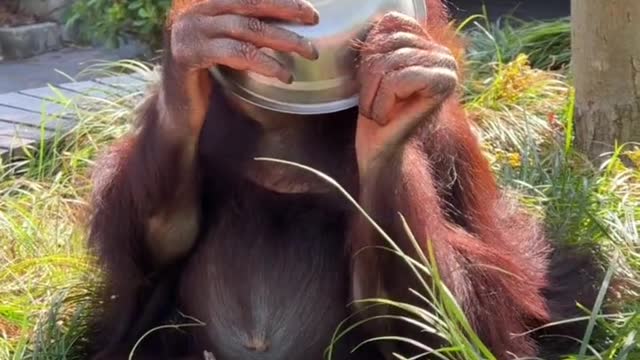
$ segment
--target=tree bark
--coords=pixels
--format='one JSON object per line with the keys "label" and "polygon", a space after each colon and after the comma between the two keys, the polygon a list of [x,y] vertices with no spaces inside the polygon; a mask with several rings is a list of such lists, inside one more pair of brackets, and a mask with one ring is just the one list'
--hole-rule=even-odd
{"label": "tree bark", "polygon": [[592,159],[597,161],[602,153],[613,150],[614,144],[622,144],[640,140],[640,0],[572,0],[572,64],[575,81],[576,94],[575,133],[576,147]]}

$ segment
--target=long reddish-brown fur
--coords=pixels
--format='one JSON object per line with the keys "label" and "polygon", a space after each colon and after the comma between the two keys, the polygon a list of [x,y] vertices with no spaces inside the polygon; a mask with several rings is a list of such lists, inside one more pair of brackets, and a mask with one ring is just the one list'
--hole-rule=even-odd
{"label": "long reddish-brown fur", "polygon": [[[386,177],[378,180],[368,189],[364,189],[360,201],[365,204],[377,220],[384,224],[404,251],[415,255],[396,212],[405,216],[411,230],[420,243],[424,253],[428,254],[427,244],[431,243],[444,281],[450,288],[481,338],[500,359],[508,358],[510,353],[520,356],[535,356],[539,351],[534,337],[517,335],[562,316],[555,307],[562,302],[574,303],[579,295],[569,293],[561,293],[566,299],[548,299],[548,289],[566,286],[570,279],[558,279],[553,273],[558,261],[539,221],[523,211],[499,190],[489,165],[483,154],[459,100],[453,95],[405,147],[392,166],[385,171]],[[361,253],[362,260],[355,259],[356,268],[368,275],[379,273],[381,281],[367,280],[370,289],[358,289],[366,295],[384,295],[409,301],[416,298],[406,291],[411,284],[416,288],[417,281],[399,281],[411,275],[398,274],[398,261],[370,250]],[[425,27],[434,41],[449,48],[462,65],[464,45],[448,22],[447,10],[441,0],[427,0],[429,18]],[[353,253],[384,243],[363,218],[358,220],[352,230],[351,243]],[[581,300],[588,306],[593,300],[594,291],[583,281]],[[594,265],[581,262],[592,271]]]}
{"label": "long reddish-brown fur", "polygon": [[[573,314],[575,310],[569,304],[583,299],[588,307],[593,298],[585,280],[561,269],[562,259],[546,239],[541,225],[502,194],[457,97],[452,95],[409,140],[385,170],[385,176],[368,181],[361,179],[358,200],[406,252],[415,255],[398,215],[402,213],[425,252],[431,243],[443,279],[462,307],[475,330],[499,359],[507,359],[511,353],[521,356],[533,356],[540,353],[536,339],[530,335],[514,336],[538,325]],[[158,285],[173,268],[164,269],[150,261],[144,223],[159,211],[174,210],[186,196],[177,192],[179,172],[170,165],[179,162],[184,151],[158,130],[158,123],[166,111],[179,80],[164,74],[164,101],[154,92],[140,110],[140,127],[135,134],[115,145],[98,167],[90,241],[107,273],[104,311],[100,320],[94,347],[111,350],[132,345],[166,310],[161,297],[175,294],[158,291]],[[249,158],[257,135],[253,126],[244,122],[238,112],[222,107],[220,97],[214,90],[209,104],[199,104],[207,114],[198,169],[210,177],[217,186],[239,183],[237,175],[230,170],[231,165]],[[354,214],[349,222],[347,247],[354,256],[353,293],[356,298],[382,295],[411,302],[414,298],[408,290],[417,284],[400,260],[365,248],[385,244],[368,223]],[[440,0],[427,0],[429,17],[425,26],[434,41],[450,48],[461,62],[463,55],[462,43],[448,24],[446,8]],[[356,113],[347,110],[332,117],[332,129],[322,129],[328,140],[348,139],[353,136]],[[327,147],[324,162],[337,175],[343,169],[353,169],[353,152]],[[201,0],[175,0],[172,13],[174,18]],[[208,195],[201,205],[206,208],[219,199],[215,188]],[[417,334],[410,329],[393,325],[391,335]],[[386,326],[373,326],[370,331],[389,336]],[[349,181],[358,176],[344,176],[338,180]],[[577,266],[590,265],[586,262],[573,261]],[[587,291],[577,299],[576,290]],[[265,214],[249,214],[257,219]]]}

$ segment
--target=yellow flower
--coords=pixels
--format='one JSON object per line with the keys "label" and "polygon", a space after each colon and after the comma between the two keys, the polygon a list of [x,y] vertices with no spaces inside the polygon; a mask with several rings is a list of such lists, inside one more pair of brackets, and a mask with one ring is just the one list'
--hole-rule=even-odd
{"label": "yellow flower", "polygon": [[640,147],[635,147],[634,149],[626,152],[625,155],[629,158],[636,168],[636,169],[640,169]]}
{"label": "yellow flower", "polygon": [[509,153],[508,156],[508,163],[514,168],[520,168],[522,164],[522,160],[520,154],[518,153]]}
{"label": "yellow flower", "polygon": [[522,159],[519,153],[511,152],[507,152],[499,149],[495,151],[495,160],[500,163],[505,163],[509,164],[512,168],[519,169],[522,165]]}

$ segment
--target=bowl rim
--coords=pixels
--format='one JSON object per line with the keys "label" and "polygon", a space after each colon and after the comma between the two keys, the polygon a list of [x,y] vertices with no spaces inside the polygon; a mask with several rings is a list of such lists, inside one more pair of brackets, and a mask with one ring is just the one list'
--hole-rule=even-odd
{"label": "bowl rim", "polygon": [[[312,115],[333,113],[338,112],[352,108],[358,105],[359,101],[359,93],[348,98],[326,102],[312,103],[305,103],[285,102],[264,96],[258,94],[227,78],[219,66],[213,66],[209,70],[215,79],[233,95],[250,104],[269,110],[284,113],[303,115]],[[416,13],[414,17],[421,23],[426,23],[428,12],[425,0],[412,0]]]}
{"label": "bowl rim", "polygon": [[349,109],[358,105],[360,95],[356,94],[349,98],[325,102],[315,103],[305,103],[283,102],[275,99],[262,96],[240,85],[224,76],[218,67],[213,67],[210,71],[216,80],[233,95],[250,104],[266,109],[283,113],[305,115],[314,115],[332,113]]}

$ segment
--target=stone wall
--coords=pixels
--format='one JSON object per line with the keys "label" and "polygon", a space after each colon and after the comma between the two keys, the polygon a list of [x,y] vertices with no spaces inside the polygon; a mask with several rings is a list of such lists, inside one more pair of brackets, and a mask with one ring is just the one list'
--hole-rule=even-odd
{"label": "stone wall", "polygon": [[14,60],[27,58],[47,52],[57,50],[63,47],[63,17],[67,8],[74,0],[19,0],[19,12],[36,16],[40,22],[30,25],[4,28],[0,28],[0,60]]}
{"label": "stone wall", "polygon": [[27,58],[47,52],[60,49],[62,46],[62,32],[59,24],[52,22],[41,23],[11,28],[0,28],[0,45],[3,49],[4,53],[0,55],[6,60],[11,60]]}
{"label": "stone wall", "polygon": [[20,10],[36,16],[42,19],[57,21],[61,21],[65,9],[73,0],[20,0]]}

